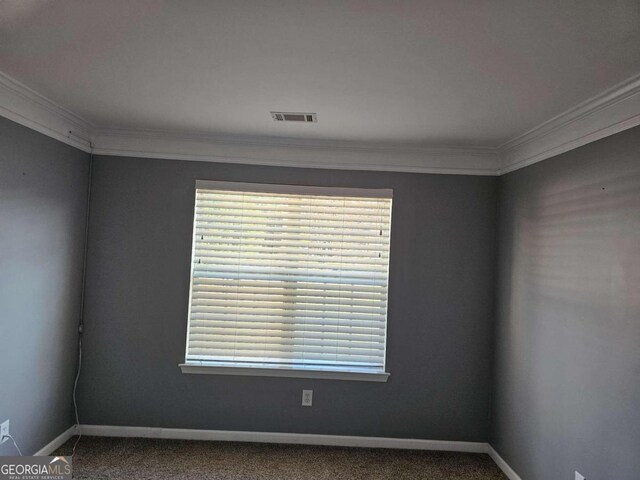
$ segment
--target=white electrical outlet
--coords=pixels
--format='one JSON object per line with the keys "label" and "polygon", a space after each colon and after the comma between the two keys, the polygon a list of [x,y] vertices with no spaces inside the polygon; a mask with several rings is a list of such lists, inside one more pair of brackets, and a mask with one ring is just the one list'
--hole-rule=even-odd
{"label": "white electrical outlet", "polygon": [[313,390],[303,390],[302,395],[302,406],[312,406],[313,394]]}
{"label": "white electrical outlet", "polygon": [[9,440],[9,438],[5,436],[10,434],[9,430],[10,424],[10,422],[11,421],[7,420],[1,424],[0,427],[0,444],[4,443],[4,442]]}
{"label": "white electrical outlet", "polygon": [[586,480],[585,477],[576,471],[575,472],[575,480]]}

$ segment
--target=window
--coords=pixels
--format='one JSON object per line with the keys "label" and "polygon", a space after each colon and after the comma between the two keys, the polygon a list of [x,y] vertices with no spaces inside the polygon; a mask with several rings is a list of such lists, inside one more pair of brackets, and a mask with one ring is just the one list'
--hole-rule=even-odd
{"label": "window", "polygon": [[386,381],[385,364],[389,256],[392,190],[352,189],[198,181],[196,187],[190,300],[185,364],[181,365],[183,372],[341,378],[360,380]]}

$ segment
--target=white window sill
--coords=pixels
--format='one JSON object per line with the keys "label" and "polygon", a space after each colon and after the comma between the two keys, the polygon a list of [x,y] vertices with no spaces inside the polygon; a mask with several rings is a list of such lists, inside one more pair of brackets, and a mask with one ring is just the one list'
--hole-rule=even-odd
{"label": "white window sill", "polygon": [[215,365],[196,363],[184,363],[179,365],[183,374],[204,374],[221,375],[254,376],[282,377],[295,378],[324,379],[360,381],[381,382],[386,382],[390,374],[386,372],[369,372],[365,370],[347,371],[342,371],[326,369],[316,369],[279,367],[275,368],[220,365]]}

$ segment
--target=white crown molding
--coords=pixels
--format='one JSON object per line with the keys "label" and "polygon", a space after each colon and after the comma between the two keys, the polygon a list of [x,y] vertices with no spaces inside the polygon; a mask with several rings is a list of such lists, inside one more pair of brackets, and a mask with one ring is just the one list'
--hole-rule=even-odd
{"label": "white crown molding", "polygon": [[408,172],[473,175],[495,175],[501,161],[494,149],[481,147],[475,148],[445,147],[409,147],[397,145],[330,141],[316,141],[301,139],[257,137],[223,136],[144,130],[101,129],[94,133],[94,154],[185,160],[312,168]]}
{"label": "white crown molding", "polygon": [[510,480],[523,480],[508,464],[497,452],[491,445],[488,445],[488,453],[489,455],[499,467],[507,477]]}
{"label": "white crown molding", "polygon": [[0,72],[0,115],[56,139],[88,152],[93,150],[94,154],[200,161],[310,168],[366,170],[473,175],[496,175],[501,160],[493,148],[427,147],[410,147],[399,145],[330,141],[315,141],[299,139],[228,136],[145,130],[100,129],[14,79]]}
{"label": "white crown molding", "polygon": [[133,129],[129,130],[99,128],[0,71],[0,115],[87,152],[104,155],[293,167],[472,175],[501,175],[527,166],[640,124],[640,74],[631,78],[498,147],[428,147],[388,144],[259,137],[227,136]]}
{"label": "white crown molding", "polygon": [[488,453],[488,444],[483,442],[446,441],[382,437],[346,436],[336,435],[238,431],[143,427],[96,425],[81,425],[80,429],[81,435],[92,436],[150,438],[214,441],[223,441],[265,443],[331,446],[427,450],[484,453]]}
{"label": "white crown molding", "polygon": [[77,431],[77,426],[73,425],[68,429],[63,432],[34,454],[34,456],[48,456],[57,449],[69,440],[72,436],[76,435]]}
{"label": "white crown molding", "polygon": [[498,174],[507,173],[560,154],[636,126],[640,124],[640,74],[629,79],[574,107],[502,145],[498,148],[504,163]]}
{"label": "white crown molding", "polygon": [[87,152],[90,151],[90,140],[94,128],[90,123],[14,79],[0,72],[0,115],[34,130],[65,143]]}

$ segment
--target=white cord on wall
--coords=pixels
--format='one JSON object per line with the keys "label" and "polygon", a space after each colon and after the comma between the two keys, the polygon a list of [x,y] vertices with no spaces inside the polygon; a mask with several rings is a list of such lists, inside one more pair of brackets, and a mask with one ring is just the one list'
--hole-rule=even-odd
{"label": "white cord on wall", "polygon": [[14,438],[9,434],[5,434],[0,441],[1,444],[1,440],[4,440],[4,438],[10,438],[12,441],[14,445],[20,456],[24,456],[23,455]]}
{"label": "white cord on wall", "polygon": [[77,405],[76,394],[78,382],[80,375],[82,363],[82,330],[79,333],[79,348],[78,367],[77,372],[74,383],[73,394],[73,400],[75,415],[76,426],[78,437],[73,447],[72,454],[72,459],[75,454],[77,446],[82,436],[79,419],[78,409]]}
{"label": "white cord on wall", "polygon": [[88,242],[91,193],[93,165],[93,144],[90,143],[91,150],[88,176],[87,205],[85,229],[85,242],[83,256],[83,265],[80,309],[78,331],[78,366],[73,389],[73,401],[75,417],[75,422],[78,436],[72,450],[72,459],[75,454],[77,447],[82,436],[81,426],[80,425],[77,401],[77,388],[80,376],[82,364],[82,338],[84,331],[84,315],[85,299],[86,277],[87,256]]}

